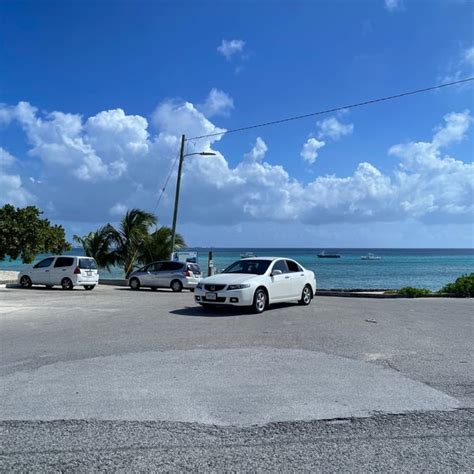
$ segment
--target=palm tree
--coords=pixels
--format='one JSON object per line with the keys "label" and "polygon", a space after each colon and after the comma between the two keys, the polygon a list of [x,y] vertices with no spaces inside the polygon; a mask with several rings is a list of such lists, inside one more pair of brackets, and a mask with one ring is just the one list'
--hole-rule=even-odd
{"label": "palm tree", "polygon": [[[171,246],[172,236],[172,230],[168,227],[162,226],[148,236],[142,248],[140,259],[144,264],[159,260],[168,260],[172,252]],[[184,239],[180,234],[176,234],[175,239],[175,250],[180,249],[186,246]]]}
{"label": "palm tree", "polygon": [[113,234],[115,230],[110,224],[108,224],[90,233],[83,237],[76,235],[72,236],[74,241],[82,245],[85,255],[95,259],[99,267],[109,269],[115,263],[111,253],[113,241]]}
{"label": "palm tree", "polygon": [[112,227],[111,238],[113,242],[114,248],[111,252],[111,259],[117,265],[121,266],[124,270],[126,278],[131,271],[134,264],[141,261],[141,256],[143,252],[143,247],[149,236],[149,231],[152,226],[156,224],[157,219],[154,214],[135,208],[128,211],[120,222],[118,230]]}

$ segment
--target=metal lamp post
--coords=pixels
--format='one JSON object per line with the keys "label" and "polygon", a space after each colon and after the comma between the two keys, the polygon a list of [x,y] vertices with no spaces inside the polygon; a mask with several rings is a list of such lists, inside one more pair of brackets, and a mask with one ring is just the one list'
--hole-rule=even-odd
{"label": "metal lamp post", "polygon": [[176,189],[175,198],[172,228],[171,253],[171,260],[173,257],[174,249],[175,245],[176,229],[179,200],[181,178],[183,162],[184,158],[190,156],[194,155],[207,156],[213,156],[217,154],[210,152],[201,152],[186,154],[184,154],[184,147],[186,139],[184,133],[181,139],[180,156],[178,169]]}

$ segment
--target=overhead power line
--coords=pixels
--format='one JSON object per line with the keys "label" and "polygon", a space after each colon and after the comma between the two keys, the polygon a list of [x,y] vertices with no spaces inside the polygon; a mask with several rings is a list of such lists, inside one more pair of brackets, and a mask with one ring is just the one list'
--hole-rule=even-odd
{"label": "overhead power line", "polygon": [[179,158],[180,154],[178,153],[174,161],[171,166],[168,174],[161,189],[161,191],[158,197],[154,208],[153,213],[156,212],[156,208],[157,209],[162,197],[163,196],[170,178],[174,169]]}
{"label": "overhead power line", "polygon": [[257,128],[269,126],[302,119],[353,108],[360,107],[377,103],[396,99],[407,96],[413,95],[460,84],[469,82],[474,80],[474,77],[468,78],[452,82],[440,84],[426,88],[409,91],[393,95],[348,105],[333,108],[306,114],[280,119],[258,124],[251,125],[225,131],[198,136],[187,139],[188,140],[195,140],[229,134]]}

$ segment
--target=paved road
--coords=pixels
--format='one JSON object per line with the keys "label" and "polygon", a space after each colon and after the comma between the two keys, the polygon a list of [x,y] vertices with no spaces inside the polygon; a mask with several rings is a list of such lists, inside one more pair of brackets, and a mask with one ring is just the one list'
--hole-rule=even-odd
{"label": "paved road", "polygon": [[[282,304],[259,316],[233,311],[215,312],[196,307],[191,294],[144,291],[137,293],[122,288],[100,287],[92,292],[36,289],[0,289],[1,374],[2,401],[0,412],[1,426],[8,434],[2,466],[30,469],[58,467],[62,461],[70,468],[98,469],[105,466],[126,469],[156,466],[178,470],[187,467],[218,470],[235,466],[245,469],[285,467],[327,470],[350,469],[360,452],[359,467],[416,468],[418,462],[439,471],[449,466],[458,470],[468,469],[471,453],[467,448],[473,403],[472,360],[470,356],[473,304],[471,300],[442,299],[384,300],[318,297],[309,308]],[[72,432],[78,445],[76,451],[67,444]],[[327,452],[339,456],[337,463]],[[350,421],[335,425],[339,418]],[[171,455],[181,449],[182,456]]]}

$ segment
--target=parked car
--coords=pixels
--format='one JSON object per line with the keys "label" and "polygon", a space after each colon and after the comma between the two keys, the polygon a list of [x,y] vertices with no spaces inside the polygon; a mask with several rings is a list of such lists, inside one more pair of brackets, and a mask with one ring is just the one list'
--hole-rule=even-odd
{"label": "parked car", "polygon": [[277,257],[259,257],[242,259],[232,264],[220,274],[202,279],[198,284],[195,291],[195,301],[205,307],[217,305],[247,306],[252,308],[255,313],[261,313],[272,303],[297,301],[301,305],[309,305],[316,292],[316,278],[313,272],[305,269],[302,265],[292,259]]}
{"label": "parked car", "polygon": [[19,284],[24,288],[29,288],[33,285],[44,285],[49,288],[60,284],[64,290],[71,290],[76,286],[82,286],[87,290],[91,290],[98,284],[99,278],[98,266],[96,262],[93,258],[82,256],[52,256],[44,259],[39,262],[32,267],[21,272],[18,277]]}
{"label": "parked car", "polygon": [[149,264],[139,269],[134,271],[130,274],[128,279],[130,288],[134,290],[138,290],[142,287],[148,287],[153,289],[162,288],[170,288],[175,292],[180,292],[183,288],[193,291],[202,276],[201,270],[197,264],[184,262],[170,261],[157,261]]}

